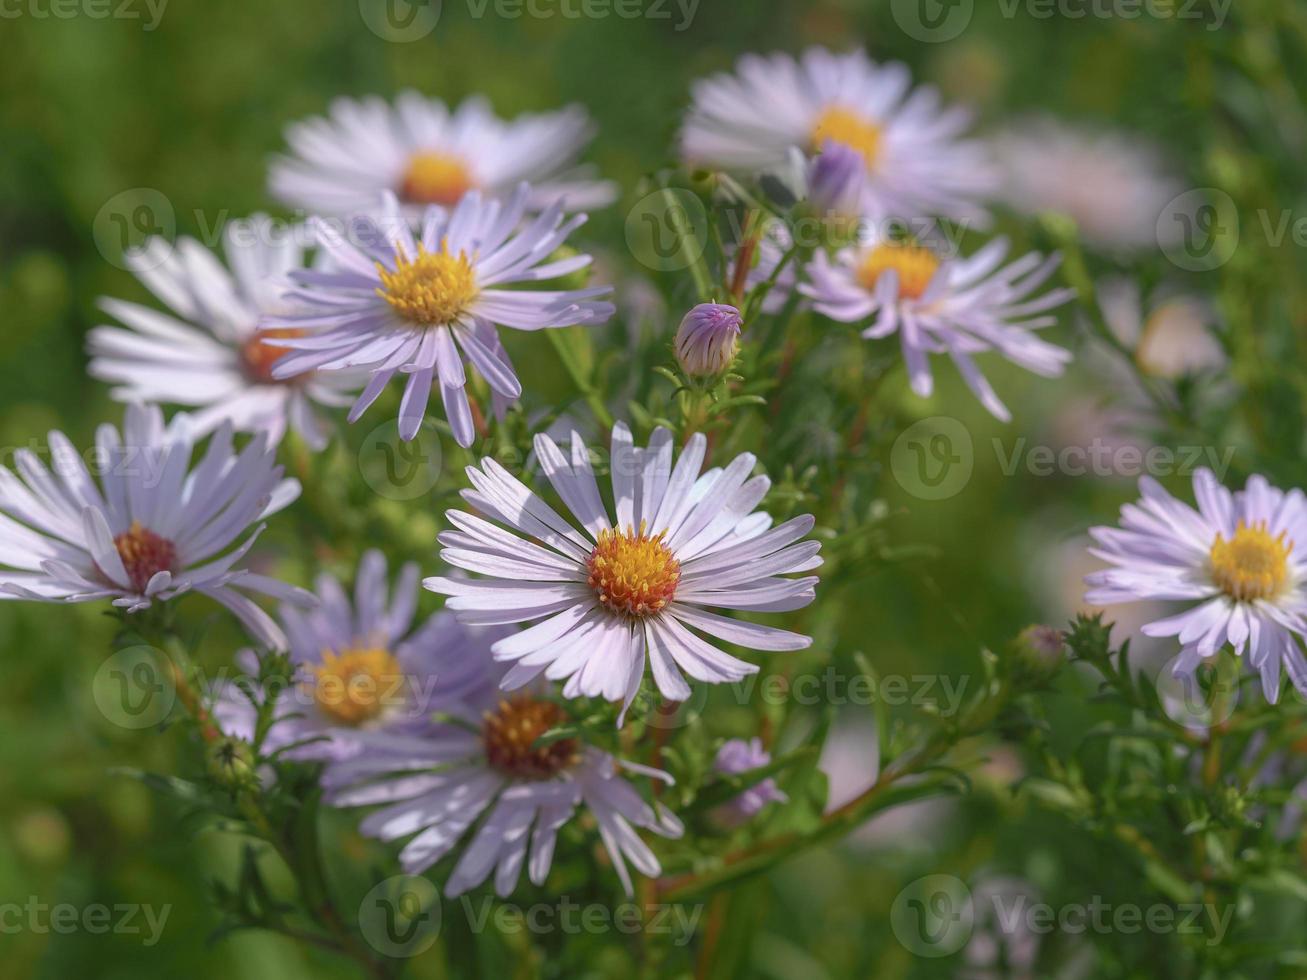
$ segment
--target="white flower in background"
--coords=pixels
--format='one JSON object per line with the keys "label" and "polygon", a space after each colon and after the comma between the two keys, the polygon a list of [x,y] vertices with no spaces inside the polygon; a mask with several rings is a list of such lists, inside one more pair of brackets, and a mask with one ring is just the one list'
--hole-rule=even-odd
{"label": "white flower in background", "polygon": [[493,645],[496,659],[515,662],[503,683],[511,691],[543,674],[551,680],[567,679],[564,697],[601,697],[631,705],[643,678],[647,654],[658,690],[669,700],[685,701],[692,692],[682,673],[702,682],[730,683],[758,671],[758,667],[729,655],[690,630],[753,649],[776,651],[803,649],[812,641],[806,636],[709,612],[703,606],[782,613],[812,602],[816,577],[786,578],[820,566],[819,542],[799,542],[815,524],[811,516],[796,517],[769,531],[770,516],[754,511],[771,486],[766,476],[750,477],[756,461],[752,454],[741,454],[726,467],[700,474],[708,443],[700,432],[691,437],[673,467],[673,439],[668,429],[656,428],[647,447],[634,447],[629,429],[619,422],[612,432],[611,473],[617,520],[610,522],[581,437],[573,432],[570,460],[548,436],[536,435],[535,451],[547,478],[584,531],[580,531],[490,457],[467,471],[474,489],[462,493],[474,508],[511,530],[463,511],[446,512],[456,530],[440,534],[443,560],[485,578],[432,577],[423,585],[451,597],[446,604],[465,622],[483,625],[542,621]]}
{"label": "white flower in background", "polygon": [[386,191],[398,198],[412,218],[420,218],[428,205],[454,206],[469,192],[479,190],[486,198],[511,196],[523,180],[534,187],[527,206],[536,211],[558,202],[568,209],[601,207],[617,197],[612,183],[594,180],[589,170],[574,165],[594,132],[586,111],[577,105],[549,113],[522,115],[509,122],[498,118],[484,98],[470,98],[452,110],[443,102],[406,90],[391,105],[379,97],[334,100],[327,118],[315,117],[290,125],[285,132],[292,155],[275,159],[268,179],[272,195],[284,203],[311,213],[344,216],[378,209]]}
{"label": "white flower in background", "polygon": [[289,294],[301,303],[296,313],[265,318],[264,326],[297,332],[273,342],[294,351],[274,366],[273,377],[290,378],[309,372],[368,371],[371,377],[347,417],[352,424],[397,376],[405,378],[398,430],[405,441],[415,438],[423,420],[433,383],[438,383],[447,419],[460,446],[471,446],[475,433],[463,357],[478,371],[495,394],[509,403],[521,396],[521,384],[497,335],[496,324],[525,331],[604,322],[615,310],[611,303],[596,299],[611,292],[611,287],[564,290],[530,288],[536,284],[587,268],[592,257],[582,254],[550,261],[550,256],[585,219],[583,214],[564,220],[558,204],[522,225],[530,189],[522,184],[509,201],[485,200],[479,192],[468,193],[452,211],[432,206],[426,212],[417,238],[400,215],[398,202],[390,195],[380,223],[364,217],[355,223],[357,241],[348,241],[327,223],[313,219],[310,224],[333,263],[331,270],[301,270],[292,277],[301,285]]}
{"label": "white flower in background", "polygon": [[972,391],[995,417],[1007,422],[1011,416],[973,360],[974,355],[991,351],[1043,377],[1059,377],[1072,356],[1070,352],[1042,340],[1035,332],[1058,322],[1049,311],[1075,296],[1070,288],[1053,289],[1034,297],[1055,271],[1060,257],[1030,253],[1003,267],[1008,247],[1005,239],[996,239],[968,258],[947,258],[930,245],[899,242],[872,231],[865,244],[843,248],[832,258],[820,250],[806,269],[807,282],[798,287],[818,312],[843,323],[870,321],[861,334],[869,340],[898,334],[913,391],[926,398],[934,391],[929,355],[947,353]]}
{"label": "white flower in background", "polygon": [[798,60],[785,53],[742,56],[734,74],[721,73],[693,84],[693,103],[680,137],[681,154],[688,164],[750,174],[783,174],[792,169],[789,157],[793,147],[810,156],[820,153],[828,143],[840,144],[860,154],[868,177],[862,186],[861,211],[869,216],[907,218],[938,215],[960,220],[982,220],[985,213],[977,202],[993,192],[994,176],[982,143],[961,138],[972,120],[967,109],[942,107],[938,92],[930,86],[912,88],[908,69],[900,63],[876,65],[861,50],[842,55],[812,47]]}
{"label": "white flower in background", "polygon": [[538,744],[540,736],[569,722],[567,711],[538,687],[506,697],[498,690],[498,669],[486,658],[485,684],[445,710],[457,723],[431,725],[425,734],[360,733],[361,752],[353,759],[331,763],[322,776],[329,802],[337,806],[385,805],[362,820],[361,832],[387,841],[410,838],[399,855],[406,873],[420,874],[454,850],[462,839],[469,839],[445,885],[445,894],[454,898],[493,876],[495,891],[503,897],[514,891],[524,865],[531,883],[543,885],[551,866],[558,832],[582,805],[591,817],[628,896],[634,891],[627,862],[648,877],[662,873],[657,857],[636,832],[637,827],[670,839],[682,836],[682,823],[659,803],[650,804],[625,777],[625,772],[673,783],[665,772],[621,760],[572,736]]}
{"label": "white flower in background", "polygon": [[1307,694],[1307,663],[1297,641],[1307,633],[1307,598],[1303,588],[1307,575],[1307,499],[1300,490],[1279,491],[1260,476],[1251,477],[1243,491],[1232,493],[1220,485],[1210,470],[1200,468],[1192,478],[1197,510],[1174,498],[1150,477],[1140,480],[1141,501],[1122,507],[1120,527],[1094,527],[1090,532],[1096,546],[1091,553],[1114,567],[1088,575],[1086,601],[1099,605],[1141,600],[1186,602],[1192,605],[1181,613],[1145,624],[1140,631],[1150,637],[1177,637],[1183,649],[1175,668],[1176,676],[1190,675],[1203,659],[1213,657],[1227,643],[1261,675],[1265,697],[1273,703],[1278,699],[1282,663],[1297,689]]}
{"label": "white flower in background", "polygon": [[[281,510],[299,496],[299,482],[284,478],[265,436],[257,436],[239,452],[233,449],[230,424],[220,426],[197,465],[190,466],[195,443],[182,415],[166,431],[158,408],[128,405],[123,433],[105,423],[96,432],[96,476],[62,432],[49,433],[53,473],[28,449],[15,453],[16,474],[0,467],[0,567],[0,596],[55,602],[80,602],[106,599],[132,613],[191,591],[207,595],[228,608],[262,644],[284,649],[286,637],[271,617],[238,589],[310,605],[314,600],[311,593],[237,567],[264,527],[255,523]],[[247,539],[232,548],[242,533]]]}
{"label": "white flower in background", "polygon": [[1126,133],[1074,127],[1051,118],[1034,118],[1012,127],[992,138],[992,148],[1004,177],[1000,197],[1018,212],[1030,215],[1054,211],[1074,219],[1085,242],[1100,248],[1156,248],[1170,241],[1159,241],[1158,222],[1170,203],[1184,190],[1181,184],[1163,165],[1158,149],[1142,138]]}
{"label": "white flower in background", "polygon": [[1216,313],[1210,304],[1196,297],[1171,291],[1157,290],[1145,306],[1137,281],[1115,276],[1101,283],[1098,290],[1099,305],[1108,326],[1118,340],[1134,352],[1136,363],[1145,374],[1170,380],[1218,371],[1226,366],[1225,353],[1215,335]]}
{"label": "white flower in background", "polygon": [[316,450],[327,445],[327,425],[314,409],[314,404],[338,408],[349,405],[361,384],[357,376],[306,374],[291,380],[274,380],[270,369],[287,350],[263,342],[270,336],[286,336],[286,331],[260,332],[259,318],[285,311],[283,295],[290,284],[287,275],[303,265],[304,251],[291,229],[277,228],[266,215],[229,223],[224,231],[224,248],[230,271],[199,243],[184,237],[174,244],[155,238],[127,259],[133,272],[175,315],[112,298],[101,299],[101,306],[126,326],[97,326],[88,334],[89,374],[117,386],[111,392],[116,399],[182,405],[198,409],[191,416],[192,431],[200,436],[228,420],[239,432],[262,433],[275,445],[290,425]]}

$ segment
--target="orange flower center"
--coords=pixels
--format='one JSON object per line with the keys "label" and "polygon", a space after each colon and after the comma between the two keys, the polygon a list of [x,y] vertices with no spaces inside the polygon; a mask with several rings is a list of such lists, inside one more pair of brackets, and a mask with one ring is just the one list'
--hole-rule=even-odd
{"label": "orange flower center", "polygon": [[171,541],[146,528],[137,521],[133,521],[128,530],[117,535],[113,540],[133,588],[142,592],[153,576],[161,571],[171,571],[177,559],[176,547]]}
{"label": "orange flower center", "polygon": [[639,533],[629,527],[625,532],[615,529],[602,531],[588,562],[588,582],[604,606],[617,614],[637,619],[657,614],[674,598],[680,578],[680,565],[664,541],[665,531],[651,537],[646,532],[645,523],[641,522]]}
{"label": "orange flower center", "polygon": [[267,339],[291,338],[303,336],[305,331],[295,328],[274,328],[254,333],[243,343],[240,350],[241,364],[248,378],[253,381],[262,384],[289,383],[289,381],[280,381],[272,376],[272,368],[278,360],[290,353],[289,349],[265,343]]}
{"label": "orange flower center", "polygon": [[568,720],[566,712],[554,702],[538,700],[526,694],[519,693],[501,700],[495,709],[484,713],[483,741],[488,761],[491,767],[516,779],[546,779],[575,764],[579,758],[578,742],[572,738],[559,738],[544,744],[536,744],[540,736]]}
{"label": "orange flower center", "polygon": [[1210,559],[1213,579],[1226,595],[1240,601],[1251,601],[1273,597],[1282,591],[1288,579],[1288,558],[1294,543],[1286,540],[1284,531],[1275,537],[1271,537],[1265,521],[1249,526],[1241,521],[1231,539],[1227,541],[1218,534],[1211,548]]}
{"label": "orange flower center", "polygon": [[335,723],[349,727],[359,727],[379,717],[387,707],[402,697],[405,676],[396,658],[384,647],[349,647],[338,653],[329,650],[323,651],[320,665],[313,667],[312,693],[319,709]]}
{"label": "orange flower center", "polygon": [[832,106],[823,111],[814,126],[811,137],[812,152],[819,152],[825,142],[832,141],[842,144],[861,154],[868,169],[872,168],[878,157],[882,135],[880,127],[856,112],[839,106]]}
{"label": "orange flower center", "polygon": [[377,267],[383,286],[376,291],[404,318],[415,324],[426,326],[450,323],[462,314],[478,293],[469,258],[461,251],[456,257],[449,252],[447,243],[442,243],[440,252],[428,252],[419,244],[416,256],[411,260],[405,255],[397,256],[395,271],[388,270],[378,262]]}
{"label": "orange flower center", "polygon": [[861,262],[857,271],[858,281],[869,290],[873,290],[882,275],[891,270],[897,272],[900,298],[920,299],[939,267],[940,261],[931,250],[921,246],[898,243],[884,243],[873,248]]}
{"label": "orange flower center", "polygon": [[400,184],[400,196],[406,201],[419,204],[453,205],[475,186],[469,171],[460,159],[451,155],[430,151],[423,151],[412,155]]}

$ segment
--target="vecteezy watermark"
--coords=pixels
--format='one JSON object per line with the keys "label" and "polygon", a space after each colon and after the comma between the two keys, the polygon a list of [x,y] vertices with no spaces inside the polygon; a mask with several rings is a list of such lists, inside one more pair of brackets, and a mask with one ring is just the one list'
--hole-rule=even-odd
{"label": "vecteezy watermark", "polygon": [[[1095,437],[1086,444],[1056,446],[1033,443],[1022,436],[1011,443],[994,437],[988,446],[1002,476],[1123,478],[1136,479],[1145,475],[1160,477],[1191,475],[1200,468],[1210,468],[1219,479],[1226,477],[1238,448],[1194,445],[1180,446],[1144,446],[1131,442]],[[891,472],[901,489],[922,500],[944,500],[959,494],[969,483],[976,465],[977,448],[969,430],[960,420],[943,415],[918,421],[901,433],[891,449]]]}
{"label": "vecteezy watermark", "polygon": [[96,705],[105,718],[118,726],[132,731],[158,726],[168,717],[176,701],[176,688],[166,655],[152,647],[141,645],[119,650],[103,662],[96,672],[92,685],[92,695]]}
{"label": "vecteezy watermark", "polygon": [[439,891],[429,879],[415,875],[396,875],[381,881],[364,896],[358,911],[360,930],[364,938],[377,952],[392,958],[410,958],[427,950],[436,942],[440,929],[442,912]]}
{"label": "vecteezy watermark", "polygon": [[1234,254],[1240,240],[1240,215],[1233,200],[1227,193],[1215,188],[1196,188],[1175,197],[1164,207],[1156,223],[1157,241],[1167,258],[1176,266],[1187,271],[1211,271],[1227,263]]}
{"label": "vecteezy watermark", "polygon": [[394,43],[409,43],[423,39],[432,33],[440,20],[443,0],[359,0],[359,12],[366,26],[382,40]]}
{"label": "vecteezy watermark", "polygon": [[142,21],[142,30],[152,32],[158,27],[169,0],[0,0],[0,19],[67,20],[78,18],[96,19],[135,20]]}
{"label": "vecteezy watermark", "polygon": [[492,926],[499,933],[508,935],[528,933],[534,935],[557,934],[572,935],[617,933],[627,935],[641,934],[668,937],[674,946],[685,946],[692,940],[704,909],[702,905],[689,906],[677,904],[625,902],[612,906],[600,903],[579,903],[564,895],[551,901],[522,905],[495,900],[487,897],[475,902],[466,896],[460,899],[460,905],[472,931],[479,934]]}
{"label": "vecteezy watermark", "polygon": [[893,933],[903,947],[918,956],[936,958],[950,955],[963,947],[971,936],[975,921],[975,908],[970,890],[961,879],[948,874],[933,874],[914,880],[899,892],[891,906],[890,920]]}
{"label": "vecteezy watermark", "polygon": [[442,468],[443,453],[438,431],[433,423],[425,420],[413,440],[403,440],[399,435],[397,422],[391,420],[375,427],[363,440],[358,457],[359,470],[365,483],[378,495],[394,501],[410,501],[428,493],[438,481]]}
{"label": "vecteezy watermark", "polygon": [[[682,32],[690,28],[702,0],[456,0],[472,20],[494,18],[511,21],[523,19],[544,20],[600,20],[607,19],[672,21],[674,31]],[[423,39],[434,31],[439,22],[445,0],[359,0],[360,14],[370,30],[385,41],[407,43]]]}
{"label": "vecteezy watermark", "polygon": [[1201,21],[1207,31],[1217,31],[1224,25],[1233,0],[998,0],[999,11],[1004,18],[1013,19],[1020,10],[1033,19],[1044,20],[1056,18],[1071,20],[1116,20]]}
{"label": "vecteezy watermark", "polygon": [[109,934],[141,937],[143,946],[152,947],[158,943],[172,910],[171,903],[159,906],[137,903],[123,903],[110,905],[95,903],[80,905],[65,903],[48,904],[33,896],[29,896],[24,903],[10,902],[0,904],[0,935],[11,935],[25,932],[42,935],[49,934],[67,935],[82,932],[97,935]]}
{"label": "vecteezy watermark", "polygon": [[636,202],[625,220],[625,235],[628,246],[636,259],[651,270],[666,272],[684,270],[698,262],[706,249],[708,240],[708,215],[698,196],[688,190],[680,188],[666,188],[649,193]]}
{"label": "vecteezy watermark", "polygon": [[[152,239],[170,243],[176,236],[176,214],[171,202],[163,193],[153,188],[141,187],[121,191],[106,201],[97,214],[92,225],[93,238],[99,252],[111,264],[122,269],[130,269],[133,263],[143,261],[145,256],[143,246]],[[170,247],[155,251],[152,261],[156,265],[164,260],[171,251]]]}
{"label": "vecteezy watermark", "polygon": [[1238,669],[1231,669],[1218,658],[1203,660],[1193,666],[1187,665],[1183,654],[1177,654],[1162,667],[1155,681],[1160,704],[1169,718],[1192,731],[1203,733],[1229,720],[1238,705],[1240,680]]}
{"label": "vecteezy watermark", "polygon": [[970,25],[974,12],[974,0],[891,0],[891,13],[897,25],[909,36],[916,40],[928,43],[936,43],[954,40]]}

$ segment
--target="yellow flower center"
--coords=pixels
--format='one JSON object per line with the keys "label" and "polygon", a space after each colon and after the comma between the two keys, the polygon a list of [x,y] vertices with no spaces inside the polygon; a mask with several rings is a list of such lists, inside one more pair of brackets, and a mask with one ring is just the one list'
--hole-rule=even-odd
{"label": "yellow flower center", "polygon": [[842,144],[861,154],[869,170],[875,165],[881,143],[881,129],[858,113],[840,106],[833,106],[825,109],[814,125],[811,138],[812,150],[818,153],[825,142],[832,141]]}
{"label": "yellow flower center", "polygon": [[357,728],[377,718],[387,707],[401,700],[406,679],[397,660],[388,650],[378,647],[351,647],[339,652],[323,650],[321,664],[311,668],[314,700],[320,710],[336,724]]}
{"label": "yellow flower center", "polygon": [[892,269],[898,273],[899,293],[901,298],[920,299],[939,267],[940,261],[931,250],[921,246],[898,243],[884,243],[873,248],[862,261],[857,271],[858,281],[869,290],[873,290],[882,275]]}
{"label": "yellow flower center", "polygon": [[1210,558],[1213,579],[1226,595],[1240,601],[1250,601],[1272,597],[1282,590],[1288,579],[1288,558],[1294,543],[1285,540],[1285,531],[1272,538],[1264,521],[1250,527],[1241,521],[1229,542],[1219,533],[1211,547]]}
{"label": "yellow flower center", "polygon": [[572,738],[557,739],[542,745],[534,744],[540,736],[568,720],[567,712],[552,702],[538,700],[526,694],[517,694],[501,700],[495,709],[484,713],[483,742],[489,766],[517,779],[547,779],[576,763],[579,759],[578,742]]}
{"label": "yellow flower center", "polygon": [[133,588],[142,592],[153,576],[160,571],[171,571],[177,559],[177,552],[173,542],[144,527],[139,521],[133,521],[128,530],[115,536],[113,540]]}
{"label": "yellow flower center", "polygon": [[274,328],[252,334],[242,345],[240,350],[241,364],[248,378],[261,384],[289,383],[272,378],[272,369],[278,360],[290,353],[289,349],[265,343],[265,339],[290,338],[303,336],[305,331],[295,328]]}
{"label": "yellow flower center", "polygon": [[601,532],[588,562],[588,583],[595,591],[601,603],[613,612],[632,618],[643,618],[658,613],[674,598],[680,577],[680,564],[664,542],[665,531],[651,537],[646,532],[645,523],[641,522],[639,533],[630,527],[624,532],[614,529]]}
{"label": "yellow flower center", "polygon": [[405,201],[420,204],[454,205],[462,196],[474,187],[474,182],[466,166],[458,157],[438,152],[424,151],[413,155],[402,178],[399,193]]}
{"label": "yellow flower center", "polygon": [[457,319],[478,293],[469,258],[461,250],[456,257],[448,251],[447,243],[442,243],[440,252],[428,252],[419,244],[416,257],[411,260],[402,254],[397,257],[395,271],[390,271],[378,262],[377,267],[383,287],[376,290],[402,317],[416,324],[425,326],[449,323]]}

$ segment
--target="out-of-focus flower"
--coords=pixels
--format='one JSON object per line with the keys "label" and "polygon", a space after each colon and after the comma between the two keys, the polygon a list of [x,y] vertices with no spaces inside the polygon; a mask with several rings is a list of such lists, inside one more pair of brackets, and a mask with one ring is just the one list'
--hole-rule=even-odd
{"label": "out-of-focus flower", "polygon": [[693,103],[681,135],[681,155],[692,165],[749,173],[783,173],[789,166],[788,155],[793,146],[812,156],[834,142],[860,155],[866,175],[858,211],[869,216],[904,218],[941,215],[960,220],[980,220],[986,214],[977,202],[992,192],[996,181],[982,144],[960,138],[971,122],[968,110],[941,107],[938,93],[931,87],[912,88],[908,69],[900,63],[877,65],[860,50],[843,55],[812,47],[797,61],[788,54],[746,55],[738,61],[736,74],[721,73],[693,85]]}
{"label": "out-of-focus flower", "polygon": [[417,238],[400,215],[398,202],[390,195],[380,224],[366,217],[357,222],[358,241],[348,241],[325,222],[310,222],[336,266],[331,270],[301,270],[293,276],[301,286],[289,294],[303,303],[298,313],[264,318],[264,326],[298,333],[268,341],[293,350],[272,368],[277,379],[315,372],[367,369],[371,378],[349,413],[353,423],[397,375],[407,375],[398,428],[403,440],[414,439],[424,418],[433,383],[438,381],[447,417],[459,446],[471,446],[475,433],[461,352],[494,392],[509,403],[521,396],[520,382],[497,335],[496,324],[525,331],[603,322],[614,312],[613,304],[596,299],[612,291],[610,286],[564,291],[509,287],[552,279],[588,266],[588,254],[551,261],[550,256],[586,218],[579,214],[565,221],[557,204],[522,226],[530,189],[523,184],[509,201],[486,200],[477,192],[468,193],[452,211],[437,207],[427,209]]}
{"label": "out-of-focus flower", "polygon": [[701,432],[690,438],[673,467],[673,439],[668,429],[656,428],[647,447],[636,448],[625,423],[613,427],[610,469],[617,520],[610,521],[580,435],[572,433],[570,460],[549,437],[536,435],[535,452],[550,483],[584,530],[584,534],[491,458],[467,472],[474,489],[462,493],[473,507],[511,530],[459,510],[445,514],[455,529],[440,535],[443,560],[485,578],[432,577],[423,582],[428,589],[451,596],[446,605],[470,625],[542,621],[493,645],[496,659],[515,662],[504,678],[505,690],[515,690],[542,674],[553,680],[567,679],[564,695],[624,700],[623,718],[639,689],[648,655],[657,688],[669,700],[685,701],[692,692],[681,671],[702,682],[730,683],[758,671],[758,667],[728,654],[691,632],[690,627],[730,643],[758,650],[796,650],[809,646],[810,637],[709,612],[703,606],[777,613],[801,608],[814,600],[816,577],[786,578],[820,566],[819,542],[801,540],[815,523],[807,514],[769,530],[771,517],[755,510],[771,485],[766,476],[749,477],[757,460],[749,453],[699,476],[708,444]]}
{"label": "out-of-focus flower", "polygon": [[928,355],[947,353],[972,391],[993,415],[1006,422],[1011,416],[973,360],[975,354],[992,350],[1026,369],[1048,378],[1061,375],[1072,354],[1039,338],[1034,331],[1054,325],[1057,317],[1046,313],[1074,297],[1074,290],[1063,288],[1033,295],[1054,273],[1060,258],[1030,253],[1000,268],[1008,249],[1006,239],[995,239],[969,258],[944,258],[928,244],[908,244],[874,234],[865,245],[841,249],[833,259],[819,251],[807,268],[807,281],[798,287],[820,313],[842,322],[872,320],[861,335],[870,340],[898,333],[913,391],[925,398],[933,392],[933,379]]}
{"label": "out-of-focus flower", "polygon": [[1035,118],[1019,124],[994,137],[991,144],[1004,176],[1000,195],[1012,208],[1029,215],[1052,211],[1072,217],[1086,243],[1105,248],[1154,248],[1167,243],[1159,240],[1158,221],[1167,207],[1184,188],[1163,166],[1157,149],[1143,139],[1129,134],[1076,128],[1050,118]]}
{"label": "out-of-focus flower", "polygon": [[458,723],[434,724],[422,735],[375,731],[360,734],[363,751],[353,758],[329,764],[322,777],[331,803],[338,806],[385,805],[362,820],[361,831],[386,841],[411,837],[399,855],[405,872],[419,874],[450,853],[480,820],[444,887],[448,897],[460,895],[494,875],[494,887],[501,897],[514,891],[524,865],[533,884],[543,885],[551,865],[558,831],[582,804],[597,823],[601,840],[628,895],[634,891],[627,861],[648,877],[662,872],[656,856],[636,832],[636,827],[671,839],[683,835],[682,823],[660,803],[648,803],[625,777],[623,771],[672,784],[672,777],[661,771],[617,758],[572,736],[539,743],[542,734],[569,723],[568,712],[539,685],[506,697],[498,689],[498,671],[486,657],[485,683],[445,710]]}
{"label": "out-of-focus flower", "polygon": [[590,171],[574,165],[592,135],[593,126],[581,106],[504,121],[497,117],[484,98],[470,98],[451,111],[444,102],[406,90],[391,105],[376,97],[359,100],[344,98],[333,101],[328,118],[314,117],[292,124],[285,133],[292,155],[275,160],[269,173],[271,194],[289,206],[302,208],[311,213],[344,216],[378,209],[386,192],[393,194],[416,221],[430,204],[453,207],[469,192],[478,190],[487,198],[511,196],[523,180],[534,186],[527,207],[537,211],[557,203],[569,209],[597,207],[611,203],[616,195],[612,183],[594,180]]}
{"label": "out-of-focus flower", "polygon": [[[789,799],[778,787],[774,779],[768,778],[753,785],[717,809],[714,814],[722,822],[733,826],[747,821],[757,814],[770,802],[785,802]],[[771,755],[763,747],[760,738],[726,740],[719,749],[714,761],[714,768],[721,773],[735,774],[767,766],[771,761]]]}
{"label": "out-of-focus flower", "polygon": [[1270,486],[1262,476],[1251,476],[1244,490],[1233,494],[1219,484],[1210,470],[1200,468],[1192,478],[1197,510],[1171,496],[1151,477],[1140,480],[1141,501],[1122,508],[1121,527],[1092,527],[1093,555],[1115,567],[1087,575],[1087,601],[1099,605],[1138,600],[1186,601],[1199,603],[1174,616],[1145,624],[1140,630],[1147,636],[1176,636],[1183,647],[1175,668],[1176,676],[1190,675],[1204,658],[1211,658],[1227,643],[1261,675],[1265,698],[1273,703],[1278,699],[1282,663],[1297,689],[1307,694],[1307,664],[1295,638],[1307,635],[1307,600],[1302,589],[1307,578],[1307,552],[1296,544],[1307,540],[1307,500],[1299,489],[1286,493]]}
{"label": "out-of-focus flower", "polygon": [[[129,404],[122,433],[109,424],[101,425],[96,437],[96,478],[68,439],[58,431],[48,434],[53,474],[30,449],[15,452],[17,474],[0,467],[0,579],[0,597],[53,602],[80,602],[106,599],[132,613],[191,591],[209,596],[232,611],[258,641],[276,649],[285,647],[285,636],[271,617],[238,589],[261,593],[292,602],[311,604],[314,597],[302,590],[237,567],[264,527],[255,523],[283,509],[300,495],[299,482],[285,478],[265,437],[260,434],[238,453],[233,449],[231,424],[222,423],[197,466],[190,466],[195,442],[182,415],[166,431],[158,408]],[[239,535],[249,533],[244,542],[229,551]]]}
{"label": "out-of-focus flower", "polygon": [[173,244],[154,238],[126,259],[134,273],[177,317],[139,305],[106,297],[101,307],[127,326],[97,326],[88,334],[89,374],[116,385],[111,394],[120,400],[177,404],[200,409],[191,415],[192,432],[201,435],[229,420],[237,431],[265,434],[271,444],[279,442],[289,423],[315,450],[327,445],[327,425],[312,406],[347,407],[362,382],[356,375],[309,373],[288,381],[273,379],[272,366],[287,351],[267,344],[259,328],[260,317],[286,311],[282,295],[290,284],[286,275],[303,266],[304,250],[290,229],[277,229],[266,215],[256,215],[248,220],[229,223],[224,232],[224,247],[230,271],[199,243],[186,237]]}
{"label": "out-of-focus flower", "polygon": [[727,304],[705,303],[696,306],[684,316],[677,331],[674,342],[677,359],[688,375],[695,377],[711,377],[721,374],[732,362],[737,352],[742,320],[739,310]]}
{"label": "out-of-focus flower", "polygon": [[865,162],[859,153],[847,145],[829,140],[809,163],[807,177],[807,197],[810,208],[817,213],[835,216],[858,215],[867,179]]}
{"label": "out-of-focus flower", "polygon": [[1136,281],[1123,278],[1112,278],[1101,283],[1098,289],[1099,305],[1108,326],[1119,341],[1135,352],[1135,361],[1144,373],[1168,380],[1218,371],[1226,366],[1225,354],[1213,331],[1217,316],[1211,305],[1196,297],[1179,293],[1160,291],[1151,297],[1146,308]]}

